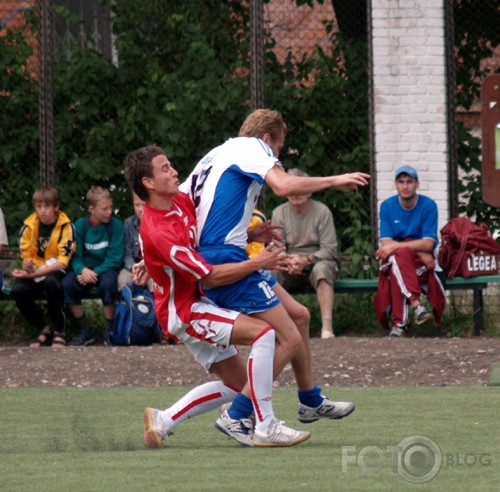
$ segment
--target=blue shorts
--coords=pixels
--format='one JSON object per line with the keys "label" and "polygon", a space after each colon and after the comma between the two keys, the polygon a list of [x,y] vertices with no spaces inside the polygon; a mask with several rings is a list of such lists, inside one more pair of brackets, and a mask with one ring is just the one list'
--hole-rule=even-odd
{"label": "blue shorts", "polygon": [[[245,314],[266,311],[280,304],[280,300],[274,293],[273,288],[276,284],[276,281],[269,271],[262,269],[251,274],[245,278],[235,283],[225,286],[213,288],[209,288],[202,286],[206,296],[220,307],[237,311]],[[219,248],[199,248],[199,252],[208,263],[215,265],[226,263],[234,263],[248,260],[248,256],[245,251],[237,247],[231,246],[227,246]]]}

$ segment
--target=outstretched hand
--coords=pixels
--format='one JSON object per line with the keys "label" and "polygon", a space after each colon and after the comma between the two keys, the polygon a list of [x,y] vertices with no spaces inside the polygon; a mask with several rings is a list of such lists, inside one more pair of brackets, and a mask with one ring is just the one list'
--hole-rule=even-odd
{"label": "outstretched hand", "polygon": [[265,243],[269,243],[272,241],[280,243],[284,243],[284,238],[279,234],[278,229],[283,229],[284,227],[280,225],[271,225],[270,220],[266,220],[268,221],[256,225],[248,234],[248,238],[249,242],[255,241]]}
{"label": "outstretched hand", "polygon": [[352,173],[348,173],[336,176],[336,180],[333,187],[338,190],[356,189],[360,186],[365,186],[368,184],[368,180],[371,176],[368,174],[361,172],[356,172]]}

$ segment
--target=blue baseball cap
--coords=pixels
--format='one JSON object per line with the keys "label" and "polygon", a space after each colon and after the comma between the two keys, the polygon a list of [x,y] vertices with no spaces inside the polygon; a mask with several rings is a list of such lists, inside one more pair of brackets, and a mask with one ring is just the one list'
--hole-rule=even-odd
{"label": "blue baseball cap", "polygon": [[400,175],[404,173],[418,181],[419,180],[417,170],[411,166],[407,165],[403,165],[405,166],[401,166],[395,170],[395,179],[397,179]]}

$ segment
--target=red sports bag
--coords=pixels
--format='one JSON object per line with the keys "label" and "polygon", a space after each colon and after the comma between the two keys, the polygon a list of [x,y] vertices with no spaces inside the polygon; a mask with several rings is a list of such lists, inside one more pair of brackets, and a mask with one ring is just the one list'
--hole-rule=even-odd
{"label": "red sports bag", "polygon": [[500,246],[493,238],[486,224],[482,223],[474,223],[465,217],[459,217],[451,220],[440,231],[442,239],[438,259],[440,265],[450,279],[456,276],[468,277],[499,274]]}

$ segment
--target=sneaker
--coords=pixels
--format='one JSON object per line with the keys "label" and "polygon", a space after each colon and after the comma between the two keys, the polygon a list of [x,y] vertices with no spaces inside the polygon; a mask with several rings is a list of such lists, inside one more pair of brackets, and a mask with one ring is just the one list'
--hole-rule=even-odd
{"label": "sneaker", "polygon": [[311,434],[306,431],[299,431],[285,426],[283,422],[275,418],[274,418],[269,426],[266,434],[255,431],[253,437],[253,447],[289,447],[300,443],[310,438]]}
{"label": "sneaker", "polygon": [[96,342],[96,338],[94,333],[90,330],[86,331],[86,330],[81,332],[69,342],[68,346],[86,346],[94,344]]}
{"label": "sneaker", "polygon": [[233,438],[239,442],[242,446],[251,447],[253,446],[252,440],[253,432],[252,422],[248,419],[235,420],[231,418],[226,410],[224,410],[216,421],[215,426],[216,428],[228,436]]}
{"label": "sneaker", "polygon": [[433,316],[431,313],[427,312],[427,311],[424,306],[420,305],[415,308],[414,315],[414,320],[417,325],[421,325],[430,320]]}
{"label": "sneaker", "polygon": [[145,408],[144,413],[144,441],[146,446],[150,448],[163,448],[164,440],[174,433],[168,431],[161,421],[159,417],[160,410],[152,408]]}
{"label": "sneaker", "polygon": [[298,413],[298,420],[302,423],[311,423],[317,421],[321,418],[337,419],[341,419],[351,414],[355,409],[354,403],[348,402],[334,402],[324,397],[323,401],[319,407],[310,407],[300,403]]}
{"label": "sneaker", "polygon": [[392,328],[389,334],[389,337],[400,337],[405,333],[405,329],[397,326],[396,326]]}
{"label": "sneaker", "polygon": [[327,339],[334,338],[335,336],[333,332],[328,330],[322,330],[321,333],[321,339]]}

